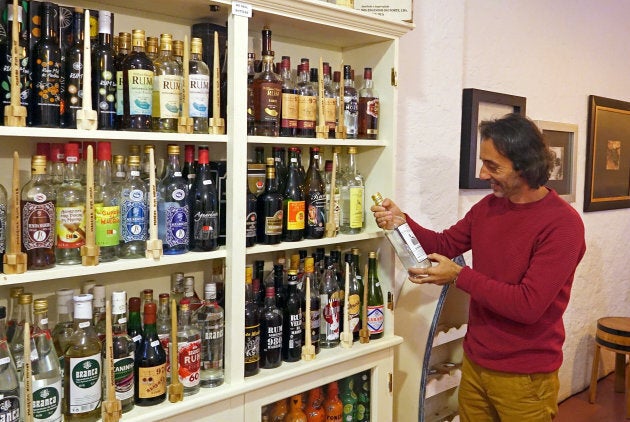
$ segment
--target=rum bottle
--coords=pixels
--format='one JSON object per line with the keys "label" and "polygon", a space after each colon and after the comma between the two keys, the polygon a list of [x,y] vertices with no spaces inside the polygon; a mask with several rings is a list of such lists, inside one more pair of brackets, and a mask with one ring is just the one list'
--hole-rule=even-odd
{"label": "rum bottle", "polygon": [[97,111],[98,130],[112,130],[116,128],[116,101],[117,87],[115,59],[116,55],[112,46],[112,16],[111,12],[103,10],[99,10],[98,17],[98,43],[92,52],[92,108]]}
{"label": "rum bottle", "polygon": [[326,222],[325,215],[326,211],[325,208],[326,204],[325,185],[324,181],[318,167],[319,159],[319,147],[310,147],[310,158],[309,167],[306,173],[305,193],[307,214],[306,223],[305,237],[309,239],[319,239],[323,237],[325,233],[325,228]]}
{"label": "rum bottle", "polygon": [[128,159],[128,168],[127,179],[121,184],[119,201],[120,207],[120,235],[119,258],[145,258],[146,241],[148,238],[148,190],[146,185],[140,177],[140,157],[131,155]]}
{"label": "rum bottle", "polygon": [[327,389],[326,398],[324,401],[324,407],[326,414],[326,421],[343,421],[343,404],[340,399],[338,393],[339,391],[337,382],[333,381],[327,385]]}
{"label": "rum bottle", "polygon": [[201,337],[200,330],[195,326],[191,324],[191,301],[187,298],[180,300],[180,307],[178,317],[177,346],[178,370],[179,381],[182,383],[184,390],[184,395],[192,395],[198,393],[200,388],[201,346]]}
{"label": "rum bottle", "polygon": [[134,408],[134,366],[136,345],[127,332],[127,300],[125,291],[114,291],[112,294],[112,325],[113,335],[112,339],[113,353],[114,379],[116,398],[121,401],[123,414]]}
{"label": "rum bottle", "polygon": [[346,234],[357,234],[362,232],[365,226],[364,209],[365,200],[364,198],[365,194],[364,179],[357,169],[356,156],[357,151],[356,147],[348,147],[348,164],[341,179],[340,196],[341,205],[340,214],[340,232]]}
{"label": "rum bottle", "polygon": [[[64,76],[66,85],[64,95],[64,108],[61,110],[63,114],[62,119],[61,126],[67,128],[72,128],[76,129],[77,125],[76,116],[77,110],[82,109],[83,87],[83,67],[84,45],[84,10],[81,8],[75,8],[73,14],[72,26],[73,38],[73,43],[65,53],[66,57],[65,62]],[[89,43],[89,34],[86,35]]]}
{"label": "rum bottle", "polygon": [[166,169],[166,176],[159,181],[157,190],[158,200],[158,236],[162,241],[164,254],[170,255],[188,252],[190,225],[190,211],[188,197],[188,189],[186,181],[183,177],[179,163],[179,145],[167,145],[168,162]]}
{"label": "rum bottle", "polygon": [[144,330],[141,341],[136,350],[135,356],[134,379],[134,398],[136,405],[143,406],[149,406],[158,404],[162,402],[166,399],[166,355],[157,335],[156,324],[156,305],[153,301],[145,304],[144,315],[145,315]]}
{"label": "rum bottle", "polygon": [[373,86],[372,75],[372,68],[366,67],[364,70],[364,85],[359,91],[358,114],[358,139],[377,139],[378,135],[379,105],[379,100],[378,95]]}
{"label": "rum bottle", "polygon": [[367,317],[367,323],[370,339],[377,339],[383,337],[384,327],[384,301],[382,291],[378,277],[377,270],[376,252],[369,252],[368,259],[368,280],[367,284],[368,292]]}
{"label": "rum bottle", "polygon": [[118,189],[112,182],[111,149],[111,143],[107,141],[100,141],[97,146],[97,159],[95,179],[95,241],[99,248],[99,262],[110,262],[118,259],[118,247],[120,239],[120,211],[118,193]]}
{"label": "rum bottle", "polygon": [[[156,321],[156,327],[159,340],[166,354],[166,372],[167,382],[170,382],[170,357],[171,333],[171,315],[170,311],[171,301],[170,303],[171,296],[167,293],[160,293],[159,296]],[[176,303],[180,303],[178,299]]]}
{"label": "rum bottle", "polygon": [[282,83],[282,92],[281,97],[282,101],[281,110],[281,121],[280,136],[287,137],[294,137],[297,135],[298,121],[298,90],[295,85],[291,71],[290,56],[282,56],[281,66],[280,64]]}
{"label": "rum bottle", "polygon": [[181,64],[174,59],[172,52],[172,44],[173,40],[171,34],[160,34],[160,54],[154,61],[154,68],[152,114],[152,127],[153,131],[166,132],[176,132],[180,113],[180,107],[182,84],[182,76],[183,72]]}
{"label": "rum bottle", "polygon": [[252,267],[247,265],[245,273],[245,326],[244,339],[245,343],[244,350],[244,377],[256,375],[259,371],[260,357],[260,339],[261,329],[258,308],[254,300],[252,286]]}
{"label": "rum bottle", "polygon": [[261,333],[260,367],[266,369],[276,368],[282,364],[282,339],[283,317],[281,311],[276,307],[275,294],[275,290],[273,286],[266,287],[265,304],[261,317],[260,329]]}
{"label": "rum bottle", "polygon": [[189,80],[184,82],[189,84],[189,115],[193,120],[193,133],[208,133],[209,102],[210,94],[210,71],[208,65],[202,61],[202,55],[203,51],[201,38],[191,38],[190,50],[191,56],[188,64],[189,68]]}
{"label": "rum bottle", "polygon": [[262,30],[262,69],[260,73],[256,74],[253,80],[254,108],[254,134],[258,136],[279,136],[280,123],[282,84],[282,80],[274,71],[274,53],[271,49],[271,30],[267,28]]}
{"label": "rum bottle", "polygon": [[217,300],[217,285],[214,283],[207,283],[204,287],[204,301],[202,307],[197,310],[195,323],[198,329],[201,333],[201,362],[200,383],[201,387],[215,387],[223,384],[224,378],[223,359],[224,337],[224,312]]}
{"label": "rum bottle", "polygon": [[340,339],[340,311],[341,293],[334,270],[332,258],[329,256],[325,256],[325,270],[323,278],[320,284],[321,315],[320,318],[320,347],[327,348],[332,348],[338,346]]}
{"label": "rum bottle", "polygon": [[118,37],[119,41],[118,50],[114,60],[116,73],[116,129],[123,129],[124,105],[123,101],[124,93],[123,62],[129,53],[131,46],[131,34],[126,32],[120,32]]}
{"label": "rum bottle", "polygon": [[313,87],[309,79],[309,62],[302,62],[298,67],[298,81],[296,85],[298,93],[298,110],[297,133],[297,137],[315,137],[315,128],[317,116],[317,93]]}
{"label": "rum bottle", "polygon": [[344,123],[346,127],[346,137],[349,139],[356,139],[358,134],[358,103],[359,99],[357,90],[354,86],[352,75],[351,65],[344,65],[343,69],[344,77]]}
{"label": "rum bottle", "polygon": [[123,83],[123,123],[122,128],[125,130],[134,130],[147,131],[151,130],[152,124],[152,101],[154,70],[154,66],[152,62],[145,54],[145,31],[134,29],[132,33],[132,50],[124,59],[122,63]]}
{"label": "rum bottle", "polygon": [[267,245],[280,243],[283,232],[283,196],[277,191],[277,185],[274,159],[267,157],[265,191],[257,197],[257,239],[258,243]]}
{"label": "rum bottle", "polygon": [[282,214],[283,216],[283,232],[282,241],[298,241],[303,239],[305,226],[305,202],[304,191],[299,170],[297,147],[289,147],[289,167],[286,186],[284,193]]}
{"label": "rum bottle", "polygon": [[301,360],[302,344],[302,307],[300,294],[297,287],[298,277],[296,270],[289,270],[287,275],[288,279],[288,294],[283,309],[283,318],[282,357],[285,362],[295,362]]}
{"label": "rum bottle", "polygon": [[31,167],[32,175],[31,180],[24,185],[21,192],[22,251],[27,254],[27,270],[34,270],[46,269],[54,267],[56,262],[54,249],[56,220],[55,206],[56,202],[56,194],[46,175],[46,160],[44,156],[34,155],[31,161]]}
{"label": "rum bottle", "polygon": [[6,339],[5,327],[6,309],[4,306],[0,306],[0,374],[3,374],[0,378],[0,419],[8,421],[18,421],[24,416],[20,412],[20,390],[19,379],[16,367]]}
{"label": "rum bottle", "polygon": [[196,170],[195,180],[189,196],[191,213],[190,224],[190,250],[195,251],[211,251],[218,248],[219,223],[218,207],[219,203],[215,181],[210,168],[208,146],[200,146],[198,153],[198,166]]}

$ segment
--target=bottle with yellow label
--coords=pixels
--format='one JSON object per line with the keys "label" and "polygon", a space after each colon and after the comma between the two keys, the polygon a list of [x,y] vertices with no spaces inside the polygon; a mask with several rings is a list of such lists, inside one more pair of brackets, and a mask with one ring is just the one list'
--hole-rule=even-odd
{"label": "bottle with yellow label", "polygon": [[364,230],[365,222],[364,214],[365,190],[364,178],[357,169],[356,155],[357,151],[357,147],[348,147],[348,160],[347,165],[343,171],[343,175],[340,186],[340,197],[341,201],[340,218],[340,232],[346,234],[356,234],[360,233]]}
{"label": "bottle with yellow label", "polygon": [[146,302],[144,308],[144,329],[142,338],[136,352],[136,361],[134,371],[134,399],[137,406],[149,406],[158,404],[162,402],[166,399],[166,354],[157,333],[156,320],[157,305],[153,302]]}

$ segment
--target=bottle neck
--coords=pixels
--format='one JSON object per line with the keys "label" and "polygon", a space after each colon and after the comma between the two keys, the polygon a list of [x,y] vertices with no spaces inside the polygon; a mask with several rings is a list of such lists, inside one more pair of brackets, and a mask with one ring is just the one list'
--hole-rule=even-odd
{"label": "bottle neck", "polygon": [[181,309],[178,316],[178,322],[179,328],[190,326],[191,315],[190,310],[187,310]]}
{"label": "bottle neck", "polygon": [[167,176],[181,176],[181,169],[179,161],[179,156],[175,154],[169,154],[168,157]]}
{"label": "bottle neck", "polygon": [[48,38],[52,39],[56,37],[53,29],[54,27],[54,19],[53,12],[50,8],[42,14],[41,19],[42,17],[41,30],[42,38]]}
{"label": "bottle neck", "polygon": [[104,187],[110,184],[111,180],[111,162],[107,160],[101,160],[97,162],[96,180],[97,184]]}
{"label": "bottle neck", "polygon": [[34,327],[35,327],[40,330],[47,331],[49,330],[48,323],[48,317],[47,312],[38,312],[34,314]]}
{"label": "bottle neck", "polygon": [[73,24],[73,37],[75,44],[83,44],[84,36],[85,38],[84,31],[84,18],[82,13],[75,13]]}
{"label": "bottle neck", "polygon": [[352,174],[355,174],[356,172],[356,163],[355,154],[348,154],[348,164],[347,171]]}
{"label": "bottle neck", "polygon": [[126,334],[127,332],[127,320],[125,312],[120,314],[113,314],[112,317],[112,329],[114,334]]}
{"label": "bottle neck", "polygon": [[368,276],[370,283],[371,285],[373,281],[378,279],[377,272],[377,265],[376,258],[369,258],[368,265]]}
{"label": "bottle neck", "polygon": [[140,178],[140,166],[136,164],[132,164],[134,165],[129,165],[129,168],[127,174],[127,179],[130,180]]}
{"label": "bottle neck", "polygon": [[274,73],[273,66],[274,68],[274,56],[266,55],[262,57],[262,72],[265,73]]}
{"label": "bottle neck", "polygon": [[20,318],[21,316],[20,324],[28,323],[32,326],[32,318],[31,309],[32,305],[33,304],[30,303],[26,304],[20,304]]}
{"label": "bottle neck", "polygon": [[111,34],[109,33],[99,33],[98,38],[99,36],[99,44],[103,46],[111,47],[112,45],[112,41]]}

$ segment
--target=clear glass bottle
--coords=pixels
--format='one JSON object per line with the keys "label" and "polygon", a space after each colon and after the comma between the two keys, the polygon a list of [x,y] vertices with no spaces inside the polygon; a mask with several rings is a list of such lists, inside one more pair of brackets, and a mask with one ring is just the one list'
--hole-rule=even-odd
{"label": "clear glass bottle", "polygon": [[202,59],[202,55],[203,51],[201,38],[192,38],[190,46],[191,50],[191,56],[188,64],[189,68],[189,78],[188,82],[189,86],[189,115],[193,120],[193,133],[202,133],[207,134],[209,129],[208,127],[210,88],[210,71],[208,66]]}
{"label": "clear glass bottle", "polygon": [[164,254],[170,255],[188,252],[190,223],[190,213],[187,182],[183,177],[179,163],[179,145],[167,145],[168,162],[166,169],[166,176],[159,181],[157,190],[158,212],[158,236],[162,241]]}
{"label": "clear glass bottle", "polygon": [[111,308],[112,316],[112,327],[113,335],[112,339],[113,353],[114,379],[116,397],[121,403],[123,413],[130,411],[134,406],[134,365],[136,344],[127,333],[127,300],[125,291],[113,291],[112,296]]}
{"label": "clear glass bottle", "polygon": [[92,108],[97,111],[98,130],[113,130],[116,126],[116,94],[117,90],[116,81],[115,54],[112,44],[112,16],[111,12],[103,10],[99,10],[98,17],[98,43],[94,48],[92,52]]}
{"label": "clear glass bottle", "polygon": [[296,85],[298,93],[298,110],[297,133],[297,137],[315,137],[315,128],[317,117],[317,93],[310,82],[309,71],[309,63],[305,62],[298,65],[298,81]]}
{"label": "clear glass bottle", "polygon": [[184,277],[185,277],[183,272],[175,272],[171,274],[171,282],[170,299],[175,299],[177,305],[179,302],[184,296]]}
{"label": "clear glass bottle", "polygon": [[137,347],[135,356],[134,379],[134,399],[137,406],[147,406],[156,405],[163,402],[166,398],[166,355],[157,335],[156,324],[156,305],[153,301],[145,304],[144,313],[145,317],[144,326],[144,331],[140,343]]}
{"label": "clear glass bottle", "polygon": [[354,341],[359,340],[359,333],[361,326],[361,300],[362,298],[359,283],[358,284],[356,269],[352,253],[346,253],[344,256],[344,288],[345,286],[345,273],[348,272],[349,288],[347,292],[344,292],[344,300],[348,301],[348,309],[349,331],[352,333]]}
{"label": "clear glass bottle", "polygon": [[365,222],[364,214],[365,194],[365,186],[363,176],[357,171],[356,155],[357,151],[357,147],[348,147],[348,164],[345,170],[341,181],[340,192],[340,200],[341,204],[340,215],[340,232],[346,234],[356,234],[360,233],[364,230]]}
{"label": "clear glass bottle", "polygon": [[[65,352],[69,344],[70,338],[74,330],[73,326],[74,326],[72,314],[72,302],[74,291],[71,289],[64,288],[56,291],[57,311],[57,323],[52,332],[53,343],[59,360],[59,365],[62,378],[63,379],[65,367]],[[60,396],[63,398],[63,388]]]}
{"label": "clear glass bottle", "polygon": [[185,396],[195,394],[199,392],[200,386],[201,353],[201,334],[197,327],[191,324],[191,317],[192,311],[190,306],[192,302],[187,298],[180,300],[180,307],[178,317],[177,346],[178,370],[179,381],[183,384]]}
{"label": "clear glass bottle", "polygon": [[373,86],[372,73],[372,68],[366,67],[364,70],[364,85],[359,91],[358,114],[358,139],[378,139],[379,106],[379,98],[377,93]]}
{"label": "clear glass bottle", "polygon": [[113,155],[113,167],[112,172],[111,181],[117,191],[119,188],[121,183],[126,179],[125,156],[121,155]]}
{"label": "clear glass bottle", "polygon": [[245,321],[244,340],[245,344],[244,349],[244,376],[247,377],[255,375],[259,372],[260,362],[260,340],[261,338],[259,314],[258,306],[255,301],[252,286],[252,278],[253,268],[250,266],[246,266],[245,277]]}
{"label": "clear glass bottle", "polygon": [[147,37],[146,38],[146,54],[147,56],[152,62],[156,60],[158,56],[159,52],[158,53],[159,38],[150,36],[149,36]]}
{"label": "clear glass bottle", "polygon": [[93,296],[89,294],[74,295],[74,331],[69,341],[69,345],[65,353],[64,406],[64,421],[79,420],[83,421],[87,420],[96,421],[101,415],[102,385],[102,373],[101,344],[92,325],[92,302]]}
{"label": "clear glass bottle", "polygon": [[253,80],[254,106],[254,134],[258,136],[279,136],[280,123],[282,84],[282,79],[274,71],[274,53],[271,49],[271,30],[265,27],[262,31],[262,68],[261,72],[256,74]]}
{"label": "clear glass bottle", "polygon": [[260,330],[261,334],[260,363],[260,367],[266,369],[276,368],[282,364],[282,339],[283,317],[281,311],[276,307],[275,290],[273,286],[267,286],[265,290],[265,301],[264,308],[261,313],[261,319]]}
{"label": "clear glass bottle", "polygon": [[346,128],[346,137],[349,139],[356,139],[358,135],[358,106],[359,98],[357,90],[354,86],[354,82],[352,76],[352,70],[350,65],[344,65],[343,71],[344,75],[344,124]]}
{"label": "clear glass bottle", "polygon": [[121,185],[119,202],[120,206],[120,235],[119,258],[145,258],[146,241],[148,238],[148,192],[147,187],[140,177],[140,157],[131,155],[128,159],[128,166],[127,179]]}
{"label": "clear glass bottle", "polygon": [[280,136],[287,137],[294,137],[297,135],[298,121],[298,90],[295,85],[291,69],[290,56],[282,56],[281,66],[280,66],[282,82],[282,94],[281,121]]}
{"label": "clear glass bottle", "polygon": [[329,63],[325,62],[323,64],[324,102],[323,100],[324,108],[324,123],[328,130],[328,139],[335,139],[336,127],[336,122],[338,114],[337,112],[338,96],[338,90],[335,91],[331,77],[331,71]]}
{"label": "clear glass bottle", "polygon": [[310,147],[310,160],[308,169],[306,173],[305,194],[307,215],[306,222],[305,237],[309,239],[319,239],[324,236],[326,223],[325,215],[326,197],[324,180],[318,167],[320,147]]}
{"label": "clear glass bottle", "polygon": [[56,205],[56,194],[46,175],[46,160],[45,156],[34,155],[31,161],[32,176],[30,181],[23,186],[21,193],[22,249],[27,255],[27,270],[34,270],[47,269],[55,266],[55,237],[56,215],[55,209]]}
{"label": "clear glass bottle", "polygon": [[325,256],[325,270],[323,278],[320,283],[320,298],[321,304],[320,327],[320,347],[325,348],[330,348],[335,347],[339,344],[340,338],[340,330],[341,326],[340,313],[341,294],[335,273],[332,258],[329,256]]}
{"label": "clear glass bottle", "polygon": [[299,168],[297,147],[289,147],[289,166],[286,186],[283,196],[283,205],[282,209],[283,221],[282,225],[283,229],[282,241],[298,241],[303,239],[305,228],[305,213],[306,209],[304,189],[300,175]]}
{"label": "clear glass bottle", "polygon": [[20,397],[20,387],[18,374],[10,348],[6,338],[5,326],[6,310],[5,306],[0,306],[0,406],[0,419],[8,421],[18,421],[25,416],[21,414]]}
{"label": "clear glass bottle", "polygon": [[215,183],[215,178],[211,171],[209,161],[209,152],[207,146],[200,146],[198,152],[198,164],[194,184],[190,192],[189,197],[191,213],[190,224],[190,250],[195,251],[211,251],[218,248],[218,236],[220,231],[218,209],[219,211],[219,200]]}
{"label": "clear glass bottle", "polygon": [[[150,177],[149,170],[150,172],[150,151],[153,150],[154,154],[154,159],[156,168],[155,169],[157,173],[157,159],[158,161],[157,155],[156,148],[154,144],[144,144],[142,148],[141,162],[140,171],[141,171],[140,176],[143,181],[148,184]],[[156,184],[158,179],[156,174]]]}
{"label": "clear glass bottle", "polygon": [[286,362],[295,362],[301,360],[303,331],[302,330],[302,302],[298,288],[298,275],[296,270],[289,270],[287,273],[288,286],[287,287],[287,296],[286,301],[282,310],[283,315],[282,358]]}
{"label": "clear glass bottle", "polygon": [[19,314],[19,321],[17,325],[10,345],[10,349],[13,356],[20,380],[23,376],[24,350],[24,335],[25,323],[28,323],[32,330],[33,326],[32,309],[32,305],[33,297],[32,293],[21,293],[18,299],[18,304],[20,309]]}
{"label": "clear glass bottle", "polygon": [[[77,128],[76,113],[82,108],[83,90],[83,79],[84,33],[84,10],[81,8],[75,8],[73,13],[72,26],[71,24],[73,42],[69,49],[64,52],[65,58],[65,66],[64,73],[65,81],[64,104],[61,126],[67,128]],[[87,38],[89,41],[89,33]]]}
{"label": "clear glass bottle", "polygon": [[55,189],[55,190],[62,184],[64,179],[65,165],[65,144],[61,143],[51,143],[51,155],[50,176],[50,180]]}
{"label": "clear glass bottle", "polygon": [[224,338],[224,312],[217,300],[217,287],[216,283],[207,283],[204,287],[204,301],[202,306],[197,312],[196,325],[201,334],[201,387],[215,387],[223,384],[224,378],[223,358]]}
{"label": "clear glass bottle", "polygon": [[189,307],[194,314],[202,304],[201,300],[199,296],[195,290],[195,280],[193,276],[184,276],[184,298],[189,299]]}
{"label": "clear glass bottle", "polygon": [[[158,303],[156,325],[159,340],[166,354],[166,372],[167,382],[170,382],[170,357],[171,333],[171,323],[170,302],[171,296],[167,293],[160,293],[158,299]],[[178,299],[177,303],[179,303]]]}
{"label": "clear glass bottle", "polygon": [[177,132],[178,120],[180,113],[180,108],[183,70],[181,64],[177,62],[173,56],[173,39],[171,34],[160,34],[160,52],[158,56],[154,61],[154,67],[152,117],[152,127],[153,131],[166,132]]}
{"label": "clear glass bottle", "polygon": [[95,172],[95,197],[94,201],[95,217],[95,242],[99,247],[99,262],[110,262],[118,259],[118,247],[120,239],[120,208],[118,204],[119,198],[118,188],[112,182],[111,177],[112,173],[111,156],[111,143],[107,141],[100,141],[97,146],[97,162]]}
{"label": "clear glass bottle", "polygon": [[132,49],[122,62],[123,82],[123,122],[122,129],[127,130],[132,130],[149,131],[152,127],[152,95],[153,89],[154,67],[153,62],[145,55],[145,34],[144,30],[133,29],[132,34]]}
{"label": "clear glass bottle", "polygon": [[6,335],[8,343],[11,343],[13,337],[18,324],[21,319],[20,313],[21,309],[19,305],[19,297],[24,291],[24,287],[11,287],[9,293],[9,303],[10,307],[9,314],[9,318],[6,324]]}
{"label": "clear glass bottle", "polygon": [[118,41],[119,39],[118,50],[115,57],[116,85],[116,129],[123,129],[123,123],[124,109],[123,100],[124,93],[123,70],[123,62],[129,53],[131,46],[131,34],[127,32],[119,32]]}
{"label": "clear glass bottle", "polygon": [[367,283],[368,293],[367,316],[368,322],[367,326],[369,331],[370,339],[382,338],[384,331],[384,299],[377,272],[377,265],[376,252],[369,252],[368,257],[368,278]]}
{"label": "clear glass bottle", "polygon": [[[301,306],[303,319],[303,338],[305,338],[305,332],[306,326],[305,319],[307,318],[306,307],[306,301],[310,300],[310,313],[311,337],[311,345],[314,346],[316,355],[320,350],[320,326],[321,300],[319,290],[319,279],[315,268],[314,257],[305,257],[305,263],[304,272],[302,280],[301,294],[302,302]],[[307,279],[309,280],[310,286],[310,298],[306,298],[306,291]],[[302,342],[304,345],[304,340]]]}

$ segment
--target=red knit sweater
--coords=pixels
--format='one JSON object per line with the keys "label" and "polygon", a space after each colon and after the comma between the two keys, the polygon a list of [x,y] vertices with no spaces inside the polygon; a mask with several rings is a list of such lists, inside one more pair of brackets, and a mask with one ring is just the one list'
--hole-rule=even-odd
{"label": "red knit sweater", "polygon": [[474,269],[465,266],[457,280],[457,287],[470,294],[469,324],[464,343],[464,349],[468,357],[479,365],[492,370],[525,374],[555,371],[562,364],[562,347],[565,335],[562,317],[568,303],[575,270],[585,252],[584,226],[578,213],[552,190],[544,198],[533,203],[515,204],[506,199],[489,195],[473,206],[463,219],[442,233],[427,230],[408,218],[408,222],[427,253],[437,253],[452,258],[472,249]]}

